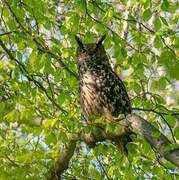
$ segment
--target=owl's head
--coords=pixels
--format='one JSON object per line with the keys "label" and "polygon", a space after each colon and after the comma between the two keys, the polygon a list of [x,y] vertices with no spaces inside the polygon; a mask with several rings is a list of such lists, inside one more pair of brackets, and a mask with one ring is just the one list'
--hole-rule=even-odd
{"label": "owl's head", "polygon": [[77,54],[78,62],[79,63],[81,62],[86,63],[94,61],[95,64],[95,61],[105,61],[107,57],[106,54],[106,52],[102,43],[104,40],[106,36],[107,35],[103,35],[97,43],[83,44],[81,40],[76,36],[75,37],[76,40],[78,44]]}

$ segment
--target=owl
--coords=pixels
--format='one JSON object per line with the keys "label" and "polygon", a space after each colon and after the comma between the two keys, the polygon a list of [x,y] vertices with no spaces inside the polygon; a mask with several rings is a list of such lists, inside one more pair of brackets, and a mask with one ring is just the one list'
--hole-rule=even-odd
{"label": "owl", "polygon": [[[85,117],[88,121],[92,117],[96,116],[105,118],[106,120],[111,121],[116,118],[121,114],[127,115],[131,113],[131,104],[124,84],[117,74],[113,70],[111,66],[103,44],[102,44],[106,36],[105,35],[96,43],[84,44],[76,35],[75,38],[78,44],[77,55],[78,63],[79,86],[79,90],[80,104]],[[132,140],[128,137],[122,137],[117,143],[123,151],[127,151],[125,145]]]}
{"label": "owl", "polygon": [[131,104],[125,87],[122,81],[119,77],[113,70],[111,66],[106,52],[102,43],[105,38],[105,34],[97,43],[83,44],[80,39],[76,35],[75,37],[78,44],[77,55],[78,61],[79,83],[79,88],[80,104],[84,114],[87,119],[92,115],[98,116],[102,116],[110,120],[114,117],[118,117],[120,113],[126,115],[131,113]]}

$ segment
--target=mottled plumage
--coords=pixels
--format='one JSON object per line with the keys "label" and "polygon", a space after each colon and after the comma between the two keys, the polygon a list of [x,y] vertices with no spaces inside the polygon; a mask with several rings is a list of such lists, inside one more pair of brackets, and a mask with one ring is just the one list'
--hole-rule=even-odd
{"label": "mottled plumage", "polygon": [[[130,101],[123,83],[116,73],[113,71],[108,59],[106,52],[102,43],[105,37],[104,35],[97,43],[83,44],[79,38],[76,35],[75,38],[79,46],[77,52],[78,63],[79,81],[79,86],[80,104],[84,114],[87,120],[91,120],[90,117],[99,116],[103,117],[110,121],[113,120],[113,117],[118,117],[120,113],[126,115],[131,113],[131,106]],[[123,153],[127,154],[127,150],[126,145],[132,141],[130,137],[130,133],[126,128],[125,131],[126,133],[117,138],[112,139],[115,143]]]}
{"label": "mottled plumage", "polygon": [[113,71],[108,59],[106,52],[102,43],[105,37],[104,35],[98,43],[83,44],[77,36],[76,39],[79,46],[77,52],[78,63],[79,79],[79,89],[80,101],[81,107],[87,119],[92,115],[101,116],[105,117],[109,120],[112,120],[113,117],[118,117],[119,114],[125,114],[131,113],[131,106],[130,101],[123,83],[116,73]]}

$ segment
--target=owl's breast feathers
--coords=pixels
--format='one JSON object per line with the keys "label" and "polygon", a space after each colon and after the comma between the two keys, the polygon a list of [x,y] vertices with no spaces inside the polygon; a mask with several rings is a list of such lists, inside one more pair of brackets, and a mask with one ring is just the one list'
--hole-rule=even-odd
{"label": "owl's breast feathers", "polygon": [[112,68],[104,63],[99,63],[101,64],[89,64],[88,67],[81,67],[82,72],[79,69],[80,77],[79,87],[80,99],[81,106],[82,108],[84,113],[87,117],[91,115],[103,116],[107,118],[108,119],[112,119],[112,116],[117,116],[122,113],[126,115],[127,114],[131,112],[131,107],[129,99],[123,83],[117,75],[113,72]]}

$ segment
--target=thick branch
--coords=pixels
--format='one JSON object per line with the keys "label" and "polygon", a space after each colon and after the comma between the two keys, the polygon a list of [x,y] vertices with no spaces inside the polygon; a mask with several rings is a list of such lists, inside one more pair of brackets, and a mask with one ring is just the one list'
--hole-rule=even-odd
{"label": "thick branch", "polygon": [[114,142],[115,142],[121,138],[127,134],[129,133],[125,131],[123,127],[113,132],[106,132],[104,127],[102,128],[98,126],[97,128],[96,126],[96,131],[90,133],[86,133],[82,131],[80,131],[75,134],[71,134],[71,138],[72,137],[68,144],[65,148],[64,151],[59,153],[59,157],[55,164],[51,169],[50,172],[50,176],[46,179],[51,180],[56,180],[60,179],[61,176],[64,171],[68,169],[68,166],[71,159],[75,151],[77,141],[82,141],[84,142],[91,147],[97,146],[96,145],[97,142],[101,142],[106,140],[110,140]]}
{"label": "thick branch", "polygon": [[[143,136],[144,139],[163,157],[167,160],[179,167],[179,147],[176,149],[172,149],[172,146],[175,145],[177,146],[177,144],[173,144],[158,130],[147,121],[142,118],[141,117],[134,114],[130,115],[128,115],[127,118],[118,123],[124,126],[130,127],[130,130],[134,133]],[[121,138],[127,134],[129,133],[124,130],[124,128],[118,129],[117,131],[111,132],[106,132],[104,131],[106,130],[97,128],[97,131],[92,133],[85,134],[81,132],[79,138],[80,140],[84,141],[88,144],[91,145],[95,145],[97,141],[98,142],[106,140],[116,141],[116,140]]]}
{"label": "thick branch", "polygon": [[128,115],[125,121],[119,123],[125,124],[129,123],[129,125],[132,131],[133,132],[137,134],[142,135],[147,142],[163,157],[172,163],[179,167],[179,148],[175,149],[176,150],[171,150],[171,148],[170,148],[172,144],[165,136],[147,121],[142,118],[139,116],[132,114],[133,115]]}
{"label": "thick branch", "polygon": [[53,169],[51,171],[50,177],[47,178],[50,180],[56,180],[60,179],[61,176],[64,171],[68,169],[68,167],[70,160],[72,157],[74,153],[76,146],[76,144],[77,140],[73,139],[71,140],[70,141],[68,145],[67,145],[65,150],[59,154],[59,157],[57,161],[56,162],[55,166],[51,168]]}
{"label": "thick branch", "polygon": [[[121,121],[119,121],[119,124],[125,126],[129,127],[132,132],[137,134],[143,136],[146,141],[163,157],[175,165],[179,167],[179,148],[175,149],[176,150],[171,150],[170,146],[173,145],[164,135],[147,121],[140,117],[140,116],[133,114],[127,116],[127,118]],[[51,171],[51,175],[49,179],[52,180],[58,180],[63,172],[68,168],[69,162],[75,151],[76,143],[78,141],[83,141],[91,147],[97,146],[96,145],[96,143],[99,142],[103,141],[108,140],[115,142],[121,138],[129,133],[129,132],[126,131],[124,127],[123,127],[112,132],[106,132],[104,127],[102,128],[98,126],[97,125],[96,130],[96,131],[89,133],[84,133],[83,131],[77,132],[78,133],[72,135],[72,139],[69,143],[69,144],[64,151],[65,152],[60,153],[59,158],[54,166]]]}

